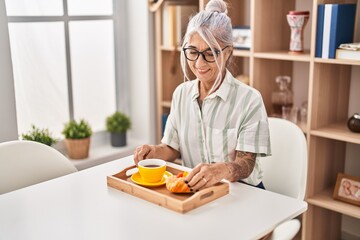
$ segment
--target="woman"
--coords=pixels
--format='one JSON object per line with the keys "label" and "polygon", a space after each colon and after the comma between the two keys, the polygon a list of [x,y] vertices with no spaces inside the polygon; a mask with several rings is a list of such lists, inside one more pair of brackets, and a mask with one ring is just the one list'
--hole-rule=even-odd
{"label": "woman", "polygon": [[182,69],[187,80],[188,80],[187,65],[197,78],[193,81],[186,81],[177,87],[173,94],[171,109],[166,125],[161,145],[144,145],[137,148],[134,154],[134,163],[147,158],[158,158],[171,161],[181,157],[184,165],[193,168],[185,180],[192,192],[215,184],[224,179],[231,181],[240,181],[263,188],[261,171],[258,157],[270,155],[270,142],[266,111],[260,93],[256,90],[236,80],[226,68],[230,61],[233,49],[233,44],[231,20],[227,15],[227,6],[223,0],[211,0],[203,11],[194,16],[189,22],[182,47],[181,57]]}

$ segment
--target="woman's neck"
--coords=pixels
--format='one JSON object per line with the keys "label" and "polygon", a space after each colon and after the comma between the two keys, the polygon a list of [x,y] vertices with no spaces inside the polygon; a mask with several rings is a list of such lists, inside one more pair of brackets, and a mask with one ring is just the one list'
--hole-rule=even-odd
{"label": "woman's neck", "polygon": [[210,83],[205,83],[200,81],[199,84],[199,99],[202,100],[207,96],[212,93],[217,91],[220,87],[224,80],[226,73],[226,71],[224,71],[222,75],[222,79],[220,84],[214,89],[212,91],[212,88],[215,83],[215,81],[214,81]]}

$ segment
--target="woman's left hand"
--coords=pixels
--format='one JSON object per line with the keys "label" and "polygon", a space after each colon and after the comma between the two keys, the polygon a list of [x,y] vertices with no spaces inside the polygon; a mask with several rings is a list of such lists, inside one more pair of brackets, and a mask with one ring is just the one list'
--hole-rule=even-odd
{"label": "woman's left hand", "polygon": [[209,164],[201,163],[195,167],[187,176],[185,179],[185,182],[193,192],[213,185],[219,182],[223,179],[224,179],[228,171],[227,167],[225,164],[221,163]]}

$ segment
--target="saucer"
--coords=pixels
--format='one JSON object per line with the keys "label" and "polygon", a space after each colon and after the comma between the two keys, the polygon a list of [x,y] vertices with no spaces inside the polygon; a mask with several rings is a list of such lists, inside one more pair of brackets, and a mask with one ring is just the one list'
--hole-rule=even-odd
{"label": "saucer", "polygon": [[166,183],[166,179],[174,174],[167,171],[166,170],[161,181],[153,183],[147,182],[142,179],[139,172],[134,173],[131,177],[131,180],[135,183],[140,185],[145,186],[151,187],[160,186]]}

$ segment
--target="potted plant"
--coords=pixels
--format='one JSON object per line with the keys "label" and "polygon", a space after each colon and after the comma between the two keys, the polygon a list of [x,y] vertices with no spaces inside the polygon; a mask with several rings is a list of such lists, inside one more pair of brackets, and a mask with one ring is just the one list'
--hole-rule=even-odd
{"label": "potted plant", "polygon": [[90,142],[90,138],[92,134],[92,129],[88,122],[83,119],[82,118],[79,122],[72,120],[65,124],[62,134],[65,136],[65,143],[68,153],[69,158],[74,159],[83,159],[88,157],[89,153]]}
{"label": "potted plant", "polygon": [[45,128],[43,129],[41,129],[35,126],[36,125],[31,125],[31,127],[32,129],[28,132],[21,135],[21,138],[24,140],[34,141],[37,142],[42,143],[46,145],[51,146],[57,142],[58,140],[52,136],[52,135],[49,130]]}
{"label": "potted plant", "polygon": [[107,131],[109,131],[111,135],[111,145],[115,147],[125,146],[126,144],[126,134],[127,130],[131,128],[131,122],[128,116],[118,111],[113,114],[107,117],[106,120],[106,127]]}

